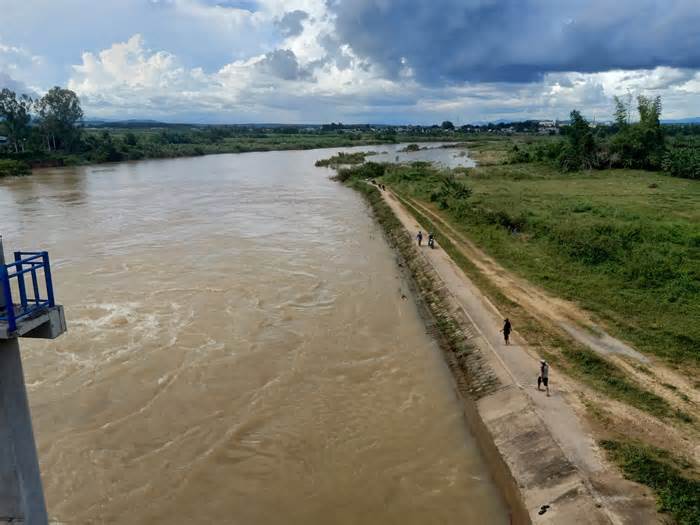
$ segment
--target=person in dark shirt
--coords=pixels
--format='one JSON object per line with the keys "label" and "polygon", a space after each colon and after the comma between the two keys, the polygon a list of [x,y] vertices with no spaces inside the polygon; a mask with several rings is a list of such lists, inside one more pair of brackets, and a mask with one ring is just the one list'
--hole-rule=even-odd
{"label": "person in dark shirt", "polygon": [[504,325],[501,331],[503,333],[504,337],[505,344],[508,345],[509,343],[509,337],[512,330],[512,326],[508,318],[506,318],[504,322]]}
{"label": "person in dark shirt", "polygon": [[423,237],[422,231],[419,230],[416,236],[417,240],[418,246],[421,246]]}
{"label": "person in dark shirt", "polygon": [[550,394],[548,383],[548,379],[549,367],[547,362],[543,358],[540,362],[540,374],[538,378],[538,390],[541,390],[541,385],[545,386],[548,398]]}

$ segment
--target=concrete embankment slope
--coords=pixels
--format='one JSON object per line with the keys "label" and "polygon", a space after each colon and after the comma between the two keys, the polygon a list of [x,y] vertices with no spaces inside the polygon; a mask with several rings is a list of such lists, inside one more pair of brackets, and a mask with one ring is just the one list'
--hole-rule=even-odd
{"label": "concrete embankment slope", "polygon": [[[494,306],[464,274],[443,250],[413,247],[408,264],[420,294],[430,308],[436,327],[435,333],[438,338],[445,336],[445,329],[464,339],[464,349],[442,343],[446,358],[456,380],[457,389],[464,400],[465,414],[492,466],[495,480],[500,486],[513,512],[513,522],[598,524],[607,523],[652,523],[657,521],[653,508],[639,497],[638,487],[624,480],[605,463],[588,427],[568,403],[564,392],[557,389],[556,371],[552,371],[552,397],[537,390],[538,358],[516,334],[511,345],[505,346],[499,332],[503,318]],[[408,240],[421,226],[390,192],[382,192],[383,199],[406,230],[403,234]],[[432,283],[427,298],[423,281]]]}

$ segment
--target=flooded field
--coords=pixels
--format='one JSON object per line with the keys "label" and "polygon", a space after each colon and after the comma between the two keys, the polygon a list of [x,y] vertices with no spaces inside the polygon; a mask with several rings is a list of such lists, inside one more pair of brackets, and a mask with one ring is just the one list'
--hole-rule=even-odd
{"label": "flooded field", "polygon": [[[25,369],[50,515],[65,523],[408,524],[443,523],[508,523],[507,512],[465,424],[440,352],[426,332],[396,266],[392,253],[358,195],[327,178],[329,171],[312,167],[317,159],[335,154],[337,149],[216,156],[37,171],[32,177],[0,180],[0,230],[7,249],[48,249],[52,257],[57,300],[65,305],[69,332],[54,342],[22,341]],[[435,149],[451,164],[459,151]],[[383,146],[366,150],[389,151]]]}

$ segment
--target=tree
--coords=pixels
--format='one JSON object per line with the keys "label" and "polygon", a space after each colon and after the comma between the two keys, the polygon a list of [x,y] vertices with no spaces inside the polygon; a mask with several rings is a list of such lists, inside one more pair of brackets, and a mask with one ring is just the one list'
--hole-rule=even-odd
{"label": "tree", "polygon": [[626,98],[628,100],[624,100],[620,97],[614,96],[615,111],[614,112],[615,120],[618,130],[620,130],[624,128],[628,125],[630,120],[629,109],[631,99],[631,95],[629,93]]}
{"label": "tree", "polygon": [[455,128],[454,124],[450,121],[443,121],[441,125],[441,128],[444,130],[454,130]]}
{"label": "tree", "polygon": [[660,120],[662,108],[661,98],[658,96],[652,99],[640,95],[638,98],[638,108],[640,119],[639,125],[640,131],[640,140],[646,156],[643,160],[643,168],[659,169],[665,152],[665,137]]}
{"label": "tree", "polygon": [[15,92],[6,88],[0,91],[0,118],[2,118],[7,132],[10,145],[14,148],[15,154],[21,150],[24,151],[24,141],[29,134],[29,126],[31,119],[31,115],[32,99],[26,95],[21,95],[18,99]]}
{"label": "tree", "polygon": [[132,132],[127,132],[124,137],[124,142],[129,146],[136,146],[138,141],[136,135]]}
{"label": "tree", "polygon": [[573,110],[570,114],[570,125],[567,131],[569,143],[562,151],[559,158],[560,167],[567,171],[573,171],[581,169],[590,169],[596,166],[596,160],[597,146],[588,121],[583,117],[579,111]]}
{"label": "tree", "polygon": [[37,105],[42,127],[45,133],[48,150],[60,148],[72,149],[77,144],[80,134],[78,126],[82,120],[84,115],[78,97],[73,91],[56,86],[40,99]]}
{"label": "tree", "polygon": [[[613,154],[613,165],[619,165],[623,167],[649,169],[659,169],[661,165],[666,152],[664,132],[660,121],[662,106],[660,97],[650,98],[640,95],[637,99],[637,107],[639,114],[639,122],[632,124],[628,122],[622,126],[618,126],[618,133],[611,139],[611,150]],[[615,101],[616,107],[615,113],[616,117],[621,108],[621,102],[617,97]]]}

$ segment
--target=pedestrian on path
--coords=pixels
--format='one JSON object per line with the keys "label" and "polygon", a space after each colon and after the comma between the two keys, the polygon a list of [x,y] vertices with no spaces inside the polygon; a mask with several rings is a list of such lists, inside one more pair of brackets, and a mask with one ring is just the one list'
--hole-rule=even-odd
{"label": "pedestrian on path", "polygon": [[416,236],[418,245],[419,247],[422,245],[422,241],[423,237],[422,231],[419,230]]}
{"label": "pedestrian on path", "polygon": [[549,398],[550,394],[548,383],[548,377],[549,367],[547,362],[543,358],[540,362],[540,374],[538,378],[538,390],[541,390],[541,385],[543,384],[545,386],[547,395]]}
{"label": "pedestrian on path", "polygon": [[504,321],[504,325],[501,331],[502,332],[504,336],[504,340],[506,345],[509,345],[509,336],[512,330],[512,326],[508,318],[507,317]]}

